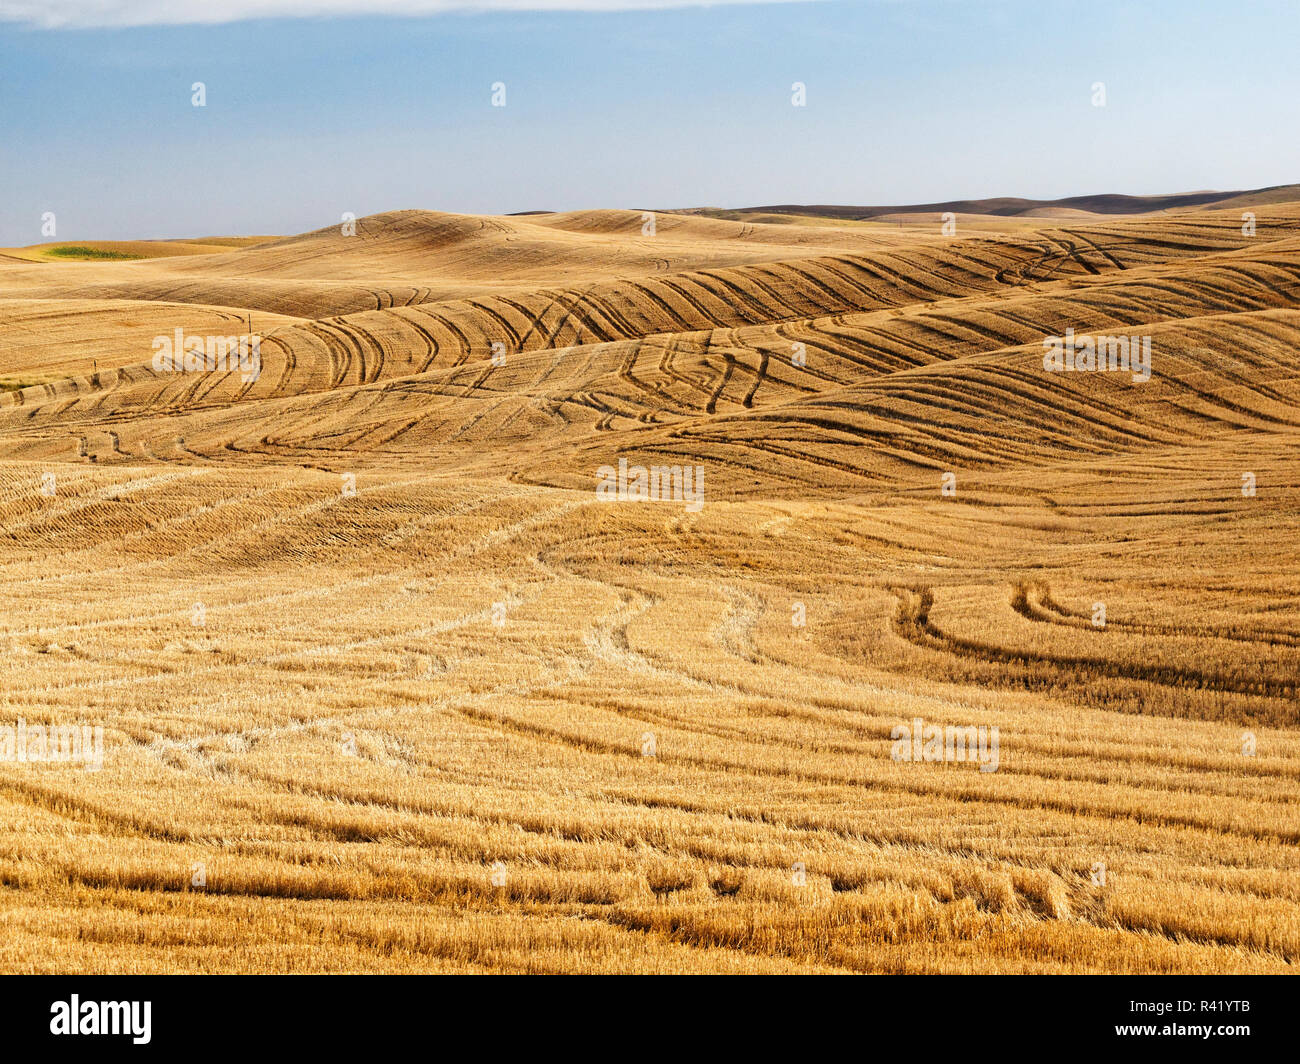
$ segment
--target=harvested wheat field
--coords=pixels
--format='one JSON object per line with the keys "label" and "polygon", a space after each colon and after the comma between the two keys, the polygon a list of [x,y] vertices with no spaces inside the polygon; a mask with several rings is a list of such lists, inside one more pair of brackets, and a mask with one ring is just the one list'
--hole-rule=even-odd
{"label": "harvested wheat field", "polygon": [[[877,219],[611,210],[491,218],[401,210],[294,237],[103,244],[63,256],[32,248],[0,254],[0,726],[0,970],[7,972],[1290,972],[1300,954],[1300,188],[1293,194],[1137,214],[982,215],[945,232],[933,213]],[[260,336],[259,364],[157,365],[158,344],[182,336]],[[1124,337],[1129,370],[1088,372],[1081,352],[1102,336]],[[102,726],[102,766],[52,753]],[[1045,369],[1052,338],[1084,371]]]}

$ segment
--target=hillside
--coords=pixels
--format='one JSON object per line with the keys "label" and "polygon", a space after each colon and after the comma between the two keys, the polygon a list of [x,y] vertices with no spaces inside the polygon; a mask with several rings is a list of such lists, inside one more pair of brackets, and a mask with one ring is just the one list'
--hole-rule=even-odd
{"label": "hillside", "polygon": [[945,212],[1006,218],[1059,217],[1077,217],[1089,215],[1136,215],[1202,209],[1245,209],[1257,206],[1300,200],[1300,185],[1291,184],[1246,191],[1222,192],[1209,191],[1166,195],[1144,196],[1109,194],[1068,197],[1051,201],[1010,197],[950,201],[900,206],[784,205],[728,209],[724,211],[689,209],[680,213],[710,213],[734,217],[755,215],[800,216],[855,221],[941,214]]}
{"label": "hillside", "polygon": [[[5,719],[104,726],[104,766],[0,764],[0,969],[102,971],[1291,972],[1300,956],[1300,730],[1296,712],[1300,654],[1300,185],[1251,193],[969,201],[890,208],[753,208],[754,219],[607,210],[487,217],[402,209],[286,238],[195,240],[202,252],[95,262],[0,256],[0,556]],[[257,333],[261,370],[159,371],[155,341]],[[899,730],[915,723],[999,733],[995,765],[898,757]],[[678,499],[610,501],[598,491],[611,469],[690,468]],[[1129,371],[1049,372],[1044,352],[1133,337]],[[956,234],[912,215],[956,211]]]}

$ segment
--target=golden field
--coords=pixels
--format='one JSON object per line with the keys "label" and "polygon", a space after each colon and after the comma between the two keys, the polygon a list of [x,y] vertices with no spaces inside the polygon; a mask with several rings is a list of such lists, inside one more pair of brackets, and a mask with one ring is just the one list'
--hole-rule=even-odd
{"label": "golden field", "polygon": [[[919,215],[874,221],[603,211],[488,218],[402,210],[286,239],[131,242],[121,260],[57,261],[39,248],[0,253],[0,724],[103,726],[103,766],[0,761],[0,972],[1290,972],[1300,957],[1300,191],[1297,200],[1123,216],[959,218],[955,235]],[[1149,336],[1152,373],[1045,373],[1043,339],[1067,333]],[[152,339],[185,334],[260,334],[261,373],[156,371]],[[914,722],[999,729],[997,772],[969,763],[894,760],[894,729]],[[598,471],[620,463],[697,467],[703,502],[603,500]]]}

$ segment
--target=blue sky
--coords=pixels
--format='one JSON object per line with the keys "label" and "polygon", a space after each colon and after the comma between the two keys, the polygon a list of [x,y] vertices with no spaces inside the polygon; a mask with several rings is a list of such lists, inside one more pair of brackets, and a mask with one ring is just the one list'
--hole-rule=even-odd
{"label": "blue sky", "polygon": [[[1254,187],[1300,181],[1300,6],[1292,0],[1229,4],[1199,0],[970,0],[823,0],[610,11],[497,10],[396,16],[272,17],[217,24],[154,25],[159,0],[50,0],[29,9],[67,14],[69,28],[36,25],[21,1],[0,0],[0,247],[41,242],[40,215],[55,211],[62,240],[297,232],[338,222],[340,215],[412,207],[483,213],[592,207],[739,206],[778,203],[903,203],[997,195],[1049,198],[1099,192],[1145,193]],[[299,0],[243,0],[249,11],[293,12]],[[190,106],[194,81],[206,83],[207,107]],[[807,85],[807,107],[791,106],[791,85]],[[506,83],[506,107],[491,107],[491,86]],[[1106,83],[1107,106],[1092,106],[1092,84]],[[346,12],[352,0],[316,0]],[[143,22],[138,25],[85,26],[94,21]]]}

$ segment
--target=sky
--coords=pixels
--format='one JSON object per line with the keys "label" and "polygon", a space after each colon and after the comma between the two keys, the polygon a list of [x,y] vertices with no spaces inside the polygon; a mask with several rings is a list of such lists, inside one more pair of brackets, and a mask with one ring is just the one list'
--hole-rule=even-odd
{"label": "sky", "polygon": [[[0,0],[0,247],[42,243],[41,215],[55,213],[58,240],[295,233],[338,223],[342,216],[406,208],[482,213],[614,207],[638,209],[783,204],[903,204],[1004,195],[1050,198],[1107,192],[1139,194],[1252,188],[1300,181],[1300,5],[1294,0],[1225,3],[1215,0],[844,0],[694,4],[673,0],[86,0]],[[204,82],[207,106],[192,106],[193,83]],[[806,86],[806,106],[793,106],[794,83]],[[493,84],[505,84],[505,106],[493,106]],[[1105,106],[1094,106],[1096,82],[1105,85]]]}

